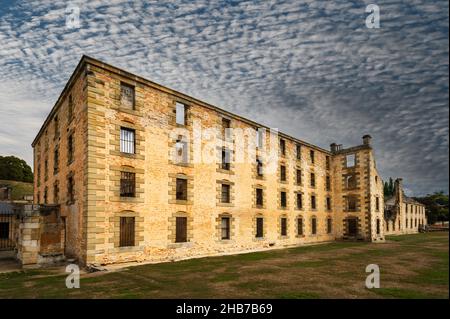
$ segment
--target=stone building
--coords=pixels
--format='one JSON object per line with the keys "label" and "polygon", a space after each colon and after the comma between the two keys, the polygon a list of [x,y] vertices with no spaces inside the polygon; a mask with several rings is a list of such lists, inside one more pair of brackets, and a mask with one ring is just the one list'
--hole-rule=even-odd
{"label": "stone building", "polygon": [[160,261],[276,247],[283,247],[341,239],[356,239],[370,241],[384,241],[383,184],[377,171],[370,136],[364,135],[362,145],[349,148],[334,144],[327,150],[269,128],[87,56],[83,56],[33,142],[34,156],[34,195],[36,204],[59,204],[64,226],[64,253],[84,264],[103,264],[128,261]]}
{"label": "stone building", "polygon": [[391,197],[386,199],[384,212],[385,220],[385,234],[388,235],[400,234],[417,233],[423,226],[427,225],[427,220],[424,205],[405,195],[403,189],[403,183],[401,178],[395,179],[394,188],[394,195]]}

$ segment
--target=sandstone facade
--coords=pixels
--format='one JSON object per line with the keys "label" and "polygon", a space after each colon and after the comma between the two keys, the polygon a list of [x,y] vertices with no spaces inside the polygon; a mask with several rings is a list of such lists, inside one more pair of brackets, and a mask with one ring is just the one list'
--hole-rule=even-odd
{"label": "sandstone facade", "polygon": [[[370,136],[365,136],[361,145],[345,149],[334,143],[329,151],[281,133],[271,134],[268,128],[84,55],[34,141],[35,203],[61,204],[61,215],[65,221],[65,254],[85,264],[148,260],[157,261],[276,247],[281,247],[350,238],[371,241],[383,241],[385,236],[383,184],[377,171]],[[133,196],[124,196],[123,176],[133,176]],[[123,150],[127,134],[132,134],[132,152]],[[177,105],[184,105],[184,124],[179,123]],[[178,162],[174,160],[181,144],[186,161]],[[228,166],[222,166],[222,156],[231,158]],[[186,195],[178,189],[178,183],[187,187]],[[257,159],[261,160],[263,173],[259,174]],[[265,132],[258,141],[257,129]]]}

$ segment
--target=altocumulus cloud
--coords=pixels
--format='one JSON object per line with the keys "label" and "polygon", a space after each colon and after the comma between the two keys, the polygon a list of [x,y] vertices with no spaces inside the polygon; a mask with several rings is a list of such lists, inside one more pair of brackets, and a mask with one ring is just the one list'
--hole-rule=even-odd
{"label": "altocumulus cloud", "polygon": [[[271,126],[325,148],[332,142],[353,145],[359,143],[362,135],[369,132],[374,138],[379,170],[383,176],[402,176],[411,196],[443,189],[448,192],[448,2],[424,0],[360,1],[205,1],[147,1],[129,3],[121,0],[105,1],[73,1],[80,9],[80,29],[68,29],[65,25],[67,1],[0,1],[0,154],[16,154],[33,163],[30,144],[83,53],[90,55],[239,114]],[[365,6],[373,1],[381,8],[381,29],[365,28]]]}

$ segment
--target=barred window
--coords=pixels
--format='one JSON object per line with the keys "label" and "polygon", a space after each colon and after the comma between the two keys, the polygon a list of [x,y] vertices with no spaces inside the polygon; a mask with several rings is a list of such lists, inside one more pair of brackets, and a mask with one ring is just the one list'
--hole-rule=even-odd
{"label": "barred window", "polygon": [[256,238],[262,238],[263,236],[263,227],[264,221],[262,217],[258,217],[257,219],[256,217]]}
{"label": "barred window", "polygon": [[280,193],[281,197],[281,207],[285,208],[287,205],[287,201],[286,192],[283,191]]}
{"label": "barred window", "polygon": [[120,244],[119,242],[120,247],[126,247],[135,246],[135,217],[120,217]]}
{"label": "barred window", "polygon": [[282,181],[286,181],[286,166],[282,165],[280,167],[280,180]]}
{"label": "barred window", "polygon": [[313,235],[317,234],[317,220],[314,216],[311,221],[311,232]]}
{"label": "barred window", "polygon": [[69,164],[73,162],[74,158],[74,134],[70,134],[68,137],[68,162]]}
{"label": "barred window", "polygon": [[300,236],[304,235],[303,234],[303,220],[302,218],[298,218],[297,221],[297,234]]}
{"label": "barred window", "polygon": [[256,205],[259,206],[263,206],[263,189],[257,188],[256,191]]}
{"label": "barred window", "polygon": [[303,203],[302,193],[297,193],[297,207],[298,209],[302,209],[303,205],[302,201]]}
{"label": "barred window", "polygon": [[222,151],[222,159],[221,168],[225,170],[230,170],[230,152],[227,148],[223,148]]}
{"label": "barred window", "polygon": [[315,195],[311,195],[311,209],[316,209],[316,197]]}
{"label": "barred window", "polygon": [[187,217],[176,217],[176,235],[175,242],[187,242]]}
{"label": "barred window", "polygon": [[285,155],[286,153],[286,141],[284,139],[280,139],[280,149],[281,155]]}
{"label": "barred window", "polygon": [[230,218],[228,217],[222,217],[221,220],[221,238],[222,240],[226,240],[230,239]]}
{"label": "barred window", "polygon": [[135,173],[131,172],[123,172],[122,170],[121,174],[120,185],[120,196],[123,197],[135,197],[136,186],[135,179]]}
{"label": "barred window", "polygon": [[296,184],[299,185],[302,183],[302,176],[301,171],[302,170],[298,169],[296,171]]}
{"label": "barred window", "polygon": [[230,185],[226,184],[222,184],[221,189],[221,202],[224,203],[230,203]]}
{"label": "barred window", "polygon": [[134,154],[135,152],[135,130],[127,128],[122,127],[120,131],[120,151],[123,153]]}
{"label": "barred window", "polygon": [[129,109],[134,109],[135,107],[135,87],[124,83],[121,83],[120,87],[120,91],[121,107]]}
{"label": "barred window", "polygon": [[281,223],[281,236],[287,236],[287,218],[283,217],[283,219],[282,217],[280,221]]}
{"label": "barred window", "polygon": [[257,174],[259,177],[263,176],[263,164],[260,158],[257,157],[256,160],[257,170]]}
{"label": "barred window", "polygon": [[187,180],[182,178],[177,178],[176,181],[176,199],[179,200],[187,200]]}

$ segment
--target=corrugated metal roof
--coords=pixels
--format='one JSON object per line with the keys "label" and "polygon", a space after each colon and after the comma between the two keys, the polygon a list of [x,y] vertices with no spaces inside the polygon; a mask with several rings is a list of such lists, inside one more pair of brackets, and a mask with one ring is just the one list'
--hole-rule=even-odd
{"label": "corrugated metal roof", "polygon": [[12,215],[14,213],[13,209],[13,205],[12,205],[9,203],[4,202],[0,202],[0,215]]}

